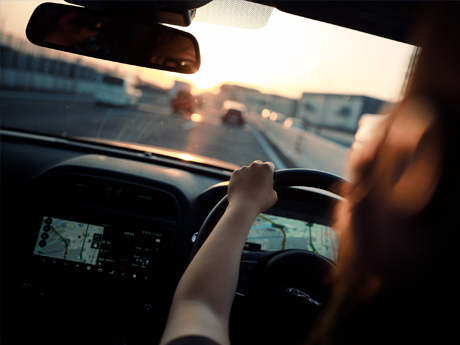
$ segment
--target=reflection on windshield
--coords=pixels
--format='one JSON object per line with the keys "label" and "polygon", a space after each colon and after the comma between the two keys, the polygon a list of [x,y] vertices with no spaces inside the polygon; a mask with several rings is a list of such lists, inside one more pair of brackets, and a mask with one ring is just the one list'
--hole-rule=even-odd
{"label": "reflection on windshield", "polygon": [[[17,129],[71,138],[95,138],[177,150],[182,156],[192,161],[195,154],[245,166],[256,159],[274,161],[277,167],[304,167],[323,170],[345,176],[344,168],[361,117],[380,113],[389,100],[363,94],[324,91],[324,85],[333,83],[330,76],[316,74],[320,87],[316,90],[306,89],[298,95],[286,95],[283,88],[268,92],[255,85],[224,81],[212,91],[199,92],[190,81],[176,79],[168,86],[160,85],[143,69],[132,70],[133,74],[114,65],[103,65],[94,60],[33,46],[22,37],[5,31],[3,25],[1,30],[1,83],[2,127]],[[182,63],[188,58],[172,59],[162,52],[175,50],[175,45],[165,45],[152,54],[151,61],[172,64]],[[221,54],[243,55],[249,61],[249,53],[238,50],[235,44]],[[225,107],[229,100],[244,106],[244,111]],[[75,37],[91,37],[95,32],[89,27],[84,33],[80,32]],[[206,49],[206,37],[196,34],[204,53]],[[265,79],[273,72],[274,79],[278,72],[274,70],[262,71]],[[400,62],[404,72],[408,64],[407,60]],[[205,61],[202,68],[204,74],[210,63]],[[284,54],[296,55],[296,52],[284,51]],[[295,75],[291,75],[293,82],[299,82]],[[240,67],[231,66],[237,73]],[[278,57],[281,52],[273,52]],[[395,85],[396,90],[402,85]]]}

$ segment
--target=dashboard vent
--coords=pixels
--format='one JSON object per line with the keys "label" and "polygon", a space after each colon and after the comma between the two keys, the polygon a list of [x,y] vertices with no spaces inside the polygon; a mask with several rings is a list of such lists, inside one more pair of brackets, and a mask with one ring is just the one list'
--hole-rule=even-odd
{"label": "dashboard vent", "polygon": [[44,189],[44,193],[50,196],[58,196],[59,199],[64,199],[82,203],[93,203],[91,204],[105,203],[109,201],[112,190],[112,184],[108,181],[87,176],[71,175],[57,175]]}
{"label": "dashboard vent", "polygon": [[160,189],[130,182],[88,175],[63,173],[53,177],[45,186],[42,191],[43,197],[47,199],[56,199],[79,204],[87,207],[96,206],[113,210],[157,217],[172,220],[178,220],[180,211],[179,204],[175,196],[170,192]]}
{"label": "dashboard vent", "polygon": [[144,187],[133,185],[123,184],[122,186],[118,186],[117,195],[117,204],[124,209],[134,212],[147,213],[153,213],[157,216],[164,218],[175,220],[179,217],[179,210],[177,200],[168,192],[152,188]]}

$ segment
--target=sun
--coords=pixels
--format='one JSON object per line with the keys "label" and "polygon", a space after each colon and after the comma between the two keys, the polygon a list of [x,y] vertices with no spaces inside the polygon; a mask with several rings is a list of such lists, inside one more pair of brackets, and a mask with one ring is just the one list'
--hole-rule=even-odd
{"label": "sun", "polygon": [[185,80],[189,82],[192,86],[192,92],[195,93],[212,92],[217,93],[219,87],[222,82],[222,75],[219,71],[214,69],[212,65],[202,65],[199,71],[194,74],[188,75],[181,75],[180,78]]}

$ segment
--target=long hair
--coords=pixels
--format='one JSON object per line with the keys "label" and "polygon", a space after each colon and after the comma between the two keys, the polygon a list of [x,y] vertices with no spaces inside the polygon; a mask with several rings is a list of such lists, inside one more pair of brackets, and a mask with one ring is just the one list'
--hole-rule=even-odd
{"label": "long hair", "polygon": [[460,104],[460,41],[456,34],[460,31],[460,3],[429,3],[418,41],[422,48],[413,78],[403,99],[382,124],[372,143],[365,149],[350,158],[353,184],[348,190],[344,190],[347,200],[336,207],[336,227],[341,233],[341,251],[334,279],[333,295],[311,334],[310,343],[320,344],[439,343],[456,338],[456,325],[459,321],[458,280],[455,273],[459,271],[459,237],[460,229],[456,215],[460,211],[459,192],[459,173],[456,160],[459,156]]}

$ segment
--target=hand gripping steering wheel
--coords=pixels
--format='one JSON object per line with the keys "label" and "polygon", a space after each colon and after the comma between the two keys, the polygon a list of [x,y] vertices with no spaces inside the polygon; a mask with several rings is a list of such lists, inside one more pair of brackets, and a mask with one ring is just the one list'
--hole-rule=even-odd
{"label": "hand gripping steering wheel", "polygon": [[[243,253],[240,265],[240,273],[235,301],[232,316],[231,329],[237,329],[236,333],[231,331],[232,342],[240,344],[262,343],[267,344],[284,344],[295,343],[304,337],[321,307],[326,301],[330,293],[330,285],[326,279],[335,267],[334,263],[322,256],[305,250],[295,249],[287,249],[274,252],[267,252],[263,251]],[[278,192],[290,187],[299,186],[315,188],[338,194],[338,187],[350,182],[336,175],[316,170],[302,169],[277,170],[274,174],[274,189]],[[197,236],[192,250],[191,259],[197,253],[223,214],[228,204],[227,195],[213,209],[205,220]]]}

